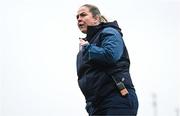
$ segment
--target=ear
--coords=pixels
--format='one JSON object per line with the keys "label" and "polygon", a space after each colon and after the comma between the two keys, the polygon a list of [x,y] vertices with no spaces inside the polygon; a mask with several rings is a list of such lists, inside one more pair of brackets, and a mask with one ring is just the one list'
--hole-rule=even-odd
{"label": "ear", "polygon": [[95,22],[93,23],[96,25],[100,23],[100,17],[99,16],[95,16],[94,19]]}
{"label": "ear", "polygon": [[99,22],[100,20],[100,18],[97,14],[94,18],[95,20]]}

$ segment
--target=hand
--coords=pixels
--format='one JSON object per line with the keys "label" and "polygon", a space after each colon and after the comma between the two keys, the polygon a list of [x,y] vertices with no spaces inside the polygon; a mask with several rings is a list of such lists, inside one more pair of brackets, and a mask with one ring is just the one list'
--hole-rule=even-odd
{"label": "hand", "polygon": [[89,44],[89,42],[84,40],[85,39],[78,39],[80,40],[80,44],[79,42],[80,46],[84,46]]}

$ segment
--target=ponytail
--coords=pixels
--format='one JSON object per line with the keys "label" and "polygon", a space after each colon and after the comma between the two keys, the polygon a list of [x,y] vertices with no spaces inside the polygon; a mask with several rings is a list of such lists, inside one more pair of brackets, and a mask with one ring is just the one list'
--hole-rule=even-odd
{"label": "ponytail", "polygon": [[100,23],[107,23],[109,21],[102,15],[100,15]]}

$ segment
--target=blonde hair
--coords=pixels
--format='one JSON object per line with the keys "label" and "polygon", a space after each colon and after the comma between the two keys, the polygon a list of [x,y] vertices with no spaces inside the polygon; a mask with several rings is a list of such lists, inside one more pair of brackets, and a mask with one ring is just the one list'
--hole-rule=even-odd
{"label": "blonde hair", "polygon": [[97,9],[99,8],[95,6],[90,4],[83,4],[85,5],[81,5],[86,7],[90,9],[88,10],[92,13],[93,17],[98,16],[99,16],[100,20],[99,19],[100,23],[105,23],[109,21],[102,15],[101,14],[99,9]]}
{"label": "blonde hair", "polygon": [[102,15],[101,14],[100,19],[101,24],[102,22],[105,23],[109,21]]}

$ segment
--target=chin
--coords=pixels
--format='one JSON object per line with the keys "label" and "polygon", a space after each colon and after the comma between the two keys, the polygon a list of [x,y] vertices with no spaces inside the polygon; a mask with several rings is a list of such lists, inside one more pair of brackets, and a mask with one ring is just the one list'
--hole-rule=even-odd
{"label": "chin", "polygon": [[87,30],[85,29],[81,29],[81,32],[85,34],[87,33]]}

